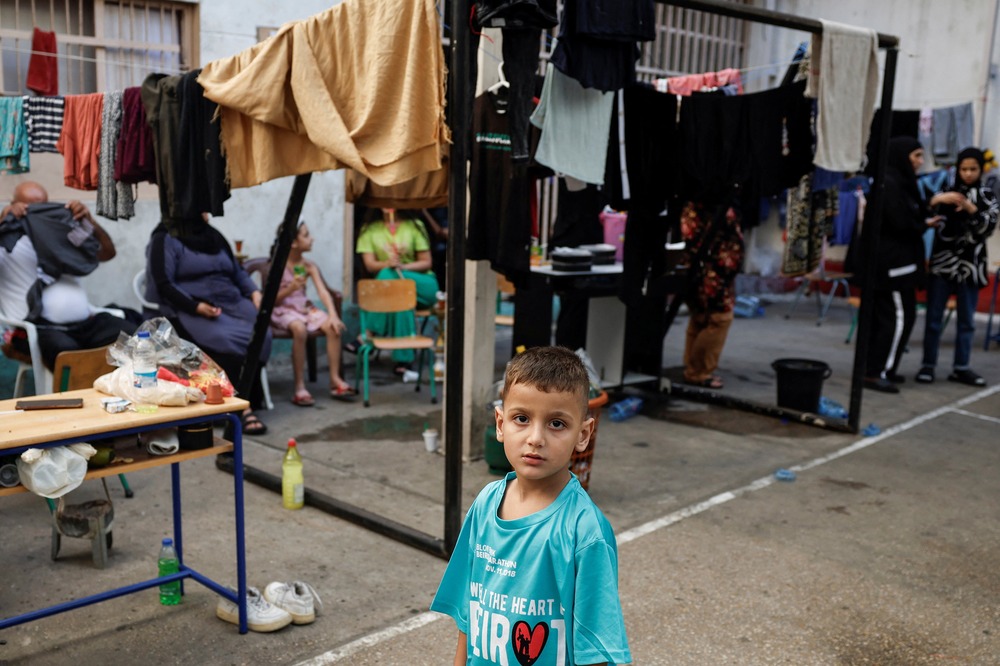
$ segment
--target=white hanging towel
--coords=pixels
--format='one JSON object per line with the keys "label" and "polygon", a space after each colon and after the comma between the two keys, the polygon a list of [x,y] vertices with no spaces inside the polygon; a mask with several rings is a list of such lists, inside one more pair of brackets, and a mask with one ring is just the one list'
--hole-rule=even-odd
{"label": "white hanging towel", "polygon": [[821,19],[823,33],[812,35],[810,68],[805,96],[816,98],[818,110],[816,124],[817,143],[814,164],[830,171],[856,171],[863,166],[878,89],[877,34],[874,30],[865,29]]}

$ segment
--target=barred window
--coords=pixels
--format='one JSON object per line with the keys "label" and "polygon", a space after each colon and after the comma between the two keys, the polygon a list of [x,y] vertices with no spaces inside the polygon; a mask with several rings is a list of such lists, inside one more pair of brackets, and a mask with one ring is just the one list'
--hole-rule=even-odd
{"label": "barred window", "polygon": [[0,89],[5,95],[26,94],[25,80],[31,55],[33,27],[56,33],[60,94],[79,94],[118,89],[138,85],[151,72],[181,73],[195,66],[197,54],[196,5],[185,2],[148,0],[144,1],[116,0],[0,0],[0,46],[2,50],[2,66],[0,70]]}

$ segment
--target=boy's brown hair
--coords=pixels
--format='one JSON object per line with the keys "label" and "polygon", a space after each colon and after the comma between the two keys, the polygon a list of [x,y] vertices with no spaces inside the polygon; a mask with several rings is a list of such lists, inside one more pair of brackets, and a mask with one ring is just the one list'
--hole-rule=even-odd
{"label": "boy's brown hair", "polygon": [[544,392],[560,392],[575,393],[579,398],[583,413],[587,411],[590,382],[586,369],[578,356],[568,348],[549,346],[531,348],[515,356],[507,365],[501,398],[505,401],[510,387],[516,384],[528,385]]}

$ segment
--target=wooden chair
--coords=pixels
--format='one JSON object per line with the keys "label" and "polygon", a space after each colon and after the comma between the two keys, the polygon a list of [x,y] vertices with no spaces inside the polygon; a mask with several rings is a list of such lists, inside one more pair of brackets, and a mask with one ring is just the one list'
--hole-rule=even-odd
{"label": "wooden chair", "polygon": [[515,286],[504,276],[498,273],[496,274],[497,284],[497,294],[495,320],[495,325],[499,326],[512,327],[514,324],[514,314],[504,314],[502,311],[502,304],[513,297],[515,293]]}
{"label": "wooden chair", "polygon": [[[97,348],[59,352],[55,360],[53,374],[55,384],[58,388],[58,392],[62,392],[88,388],[92,388],[95,380],[102,375],[111,372],[116,369],[107,362],[107,354],[109,345]],[[133,497],[134,493],[130,487],[124,474],[118,475],[127,498]]]}
{"label": "wooden chair", "polygon": [[[359,362],[362,368],[364,406],[369,407],[369,364],[372,351],[385,350],[393,351],[407,349],[420,350],[418,364],[418,375],[415,391],[420,390],[423,371],[426,364],[430,379],[431,402],[436,403],[436,380],[432,366],[433,354],[428,352],[435,346],[433,338],[421,335],[398,337],[377,337],[368,335],[367,319],[368,313],[378,313],[389,314],[407,312],[413,313],[416,305],[416,287],[413,281],[405,279],[381,280],[363,279],[357,282],[357,302],[359,310],[362,335],[362,344],[358,351]],[[417,330],[416,314],[414,314],[414,330]]]}

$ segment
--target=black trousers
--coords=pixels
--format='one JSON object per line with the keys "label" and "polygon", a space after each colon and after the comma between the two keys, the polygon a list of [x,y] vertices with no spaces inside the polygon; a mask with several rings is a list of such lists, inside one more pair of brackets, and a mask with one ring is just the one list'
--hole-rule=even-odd
{"label": "black trousers", "polygon": [[[116,342],[121,331],[131,335],[137,327],[135,323],[102,311],[81,322],[67,325],[59,325],[42,322],[38,324],[38,338],[45,366],[52,371],[57,355],[63,351],[71,351],[99,347]],[[16,348],[28,354],[27,339],[14,343]]]}
{"label": "black trousers", "polygon": [[875,290],[872,326],[866,363],[865,377],[876,378],[898,373],[901,357],[904,352],[914,325],[916,314],[916,294],[913,288],[897,290]]}

